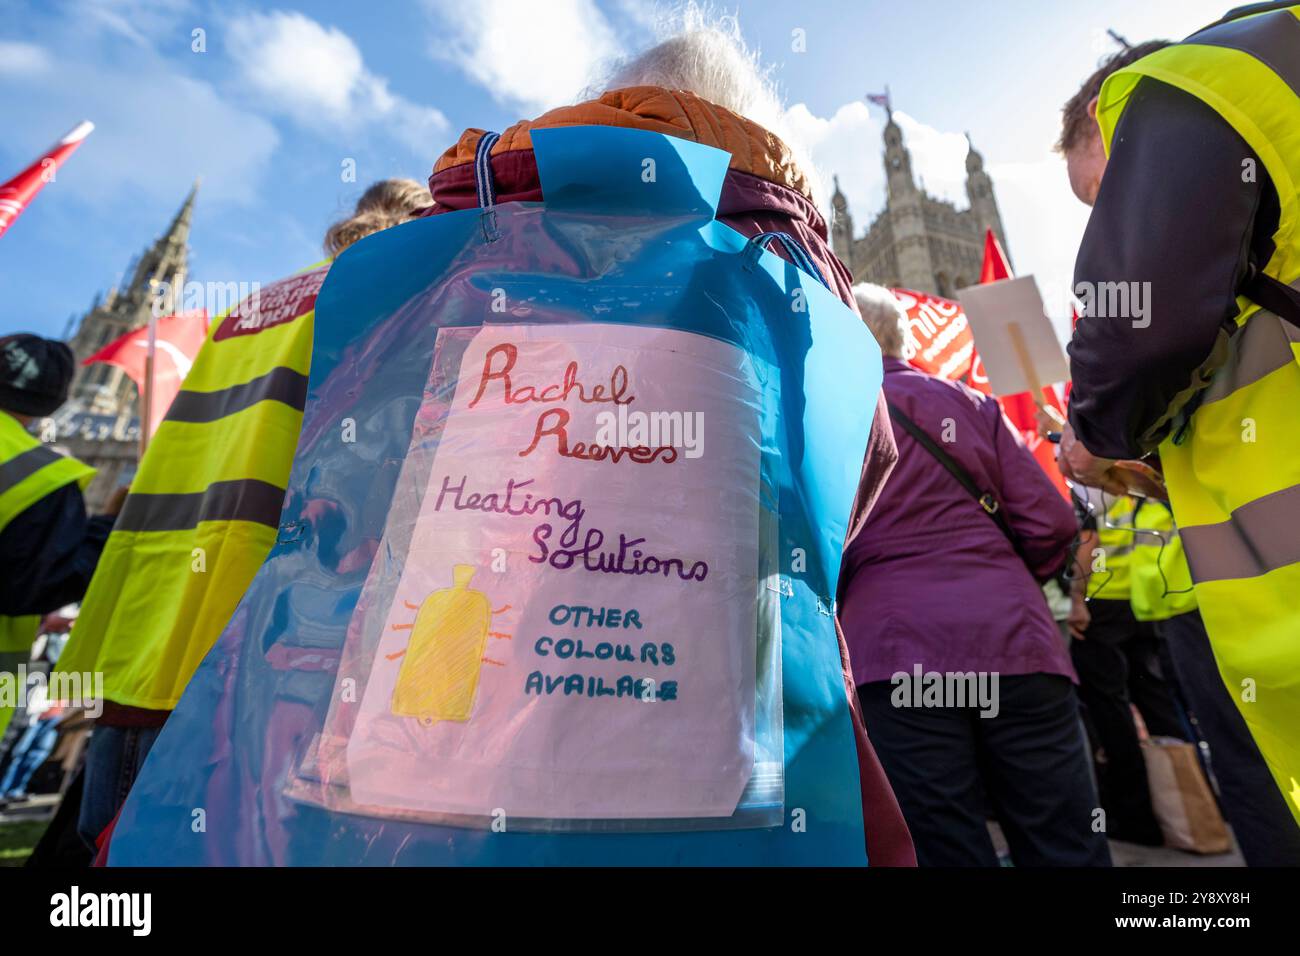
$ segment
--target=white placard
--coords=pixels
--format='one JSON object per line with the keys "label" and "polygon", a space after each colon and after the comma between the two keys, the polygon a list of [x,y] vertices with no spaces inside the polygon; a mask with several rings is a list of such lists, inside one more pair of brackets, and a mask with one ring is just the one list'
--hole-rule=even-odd
{"label": "white placard", "polygon": [[959,290],[958,295],[971,327],[977,349],[995,395],[1012,395],[1028,391],[1037,395],[1039,388],[1069,379],[1068,361],[1046,312],[1035,280],[1031,275],[969,287]]}

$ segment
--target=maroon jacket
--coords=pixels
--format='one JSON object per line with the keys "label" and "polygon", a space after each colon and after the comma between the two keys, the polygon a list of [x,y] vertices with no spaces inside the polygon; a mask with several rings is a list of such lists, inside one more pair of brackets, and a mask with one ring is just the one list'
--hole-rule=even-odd
{"label": "maroon jacket", "polygon": [[1000,528],[940,462],[894,422],[901,459],[863,533],[848,547],[841,579],[848,580],[840,614],[851,651],[856,683],[886,680],[919,664],[925,672],[989,671],[1008,676],[1042,672],[1075,678],[1069,655],[1038,583],[1064,567],[1077,527],[1073,508],[1061,496],[1002,412],[997,401],[961,384],[925,374],[897,358],[885,358],[884,392],[889,402],[935,440],[983,490],[995,494],[1016,536],[1023,560]]}
{"label": "maroon jacket", "polygon": [[[684,105],[693,126],[661,129],[661,124],[636,112],[643,87],[633,91],[612,91],[594,103],[550,113],[529,124],[520,124],[524,130],[552,125],[576,125],[568,110],[579,110],[583,122],[653,129],[712,145],[730,147],[734,160],[724,183],[716,218],[748,237],[764,231],[786,231],[801,243],[843,302],[858,312],[851,290],[852,276],[829,248],[825,220],[803,192],[776,178],[792,179],[787,154],[779,141],[749,121],[683,93],[653,90],[649,105],[659,107],[665,98]],[[911,838],[890,785],[867,736],[853,682],[847,647],[841,630],[839,635],[845,686],[858,749],[868,860],[871,865],[916,866]],[[540,202],[543,197],[531,144],[518,127],[505,131],[490,158],[498,202]],[[861,530],[898,457],[882,395],[875,410],[859,488],[850,521],[848,541],[852,541]],[[474,171],[470,158],[481,131],[469,130],[440,160],[428,183],[436,204],[427,215],[467,209],[477,206]],[[769,172],[773,179],[737,168],[735,139],[728,125],[740,128],[750,145],[761,144],[771,155],[746,158],[751,167]],[[707,114],[707,122],[697,122],[701,111]],[[620,106],[614,113],[604,108],[614,104]]]}

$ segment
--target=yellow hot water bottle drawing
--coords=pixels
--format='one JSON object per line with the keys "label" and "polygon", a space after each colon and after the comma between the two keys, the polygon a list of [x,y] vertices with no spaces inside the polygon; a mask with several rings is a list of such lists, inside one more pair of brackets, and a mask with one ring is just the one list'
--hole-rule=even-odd
{"label": "yellow hot water bottle drawing", "polygon": [[405,651],[390,657],[404,656],[392,697],[391,712],[397,716],[415,717],[428,726],[441,720],[463,722],[469,720],[479,682],[481,663],[500,664],[483,656],[489,635],[492,612],[487,595],[468,587],[476,569],[472,564],[454,565],[453,586],[429,594],[420,605],[405,604],[418,612],[413,624],[393,625],[393,629],[412,629],[411,637]]}

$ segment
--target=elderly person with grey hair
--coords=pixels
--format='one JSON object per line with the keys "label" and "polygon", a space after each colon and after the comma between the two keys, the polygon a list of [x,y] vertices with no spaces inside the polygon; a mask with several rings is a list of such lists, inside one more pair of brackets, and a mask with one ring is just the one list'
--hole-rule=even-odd
{"label": "elderly person with grey hair", "polygon": [[[688,8],[679,33],[615,69],[602,91],[573,106],[562,107],[505,129],[489,154],[498,203],[543,200],[530,134],[533,130],[557,126],[604,125],[655,131],[725,150],[732,155],[716,218],[747,236],[781,230],[799,240],[839,298],[852,308],[851,275],[829,248],[826,220],[817,207],[818,190],[812,168],[797,163],[794,150],[771,130],[782,115],[781,104],[730,17],[711,24],[697,8]],[[858,751],[868,858],[873,865],[914,865],[915,858],[902,816],[863,727],[850,674],[844,676]],[[430,215],[476,207],[475,152],[484,131],[470,128],[437,161],[428,183],[436,204]],[[850,526],[849,540],[858,533],[891,470],[897,455],[882,404],[876,410]]]}
{"label": "elderly person with grey hair", "polygon": [[[846,549],[841,617],[866,722],[911,830],[920,865],[998,865],[985,820],[989,803],[1000,820],[1016,865],[1109,865],[1107,842],[1093,827],[1097,803],[1079,725],[1074,672],[1039,584],[1062,569],[1077,529],[1073,509],[1060,497],[994,399],[960,384],[923,373],[905,362],[905,313],[891,292],[876,285],[853,287],[860,312],[884,352],[884,388],[901,459],[862,530]],[[950,674],[985,691],[957,700]]]}

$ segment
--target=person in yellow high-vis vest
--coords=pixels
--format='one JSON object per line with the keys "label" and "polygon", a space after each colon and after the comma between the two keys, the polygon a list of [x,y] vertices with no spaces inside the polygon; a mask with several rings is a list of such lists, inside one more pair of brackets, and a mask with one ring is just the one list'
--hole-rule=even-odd
{"label": "person in yellow high-vis vest", "polygon": [[1196,730],[1209,747],[1211,768],[1218,785],[1221,804],[1246,863],[1252,866],[1300,865],[1300,829],[1295,826],[1281,793],[1273,784],[1270,771],[1218,671],[1205,627],[1197,608],[1195,594],[1181,539],[1168,504],[1155,499],[1139,499],[1134,517],[1135,538],[1130,571],[1132,610],[1138,620],[1151,623],[1165,648],[1179,692],[1195,720]]}
{"label": "person in yellow high-vis vest", "polygon": [[[1294,819],[1300,823],[1300,565],[1300,291],[1300,3],[1266,3],[1240,9],[1177,44],[1144,46],[1103,67],[1067,106],[1062,144],[1075,193],[1094,207],[1076,267],[1075,288],[1084,306],[1069,348],[1073,381],[1069,427],[1062,435],[1062,468],[1079,482],[1115,489],[1153,485],[1124,461],[1156,453],[1221,676],[1250,730]],[[1084,131],[1092,117],[1101,135],[1094,141]]]}
{"label": "person in yellow high-vis vest", "polygon": [[1101,803],[1106,812],[1106,832],[1111,838],[1147,845],[1160,845],[1165,841],[1151,802],[1149,782],[1133,710],[1135,704],[1152,734],[1179,736],[1183,728],[1173,694],[1158,665],[1158,641],[1151,625],[1137,621],[1130,603],[1135,573],[1136,537],[1133,526],[1138,504],[1131,496],[1107,497],[1084,518],[1085,530],[1091,530],[1095,520],[1098,548],[1091,554],[1078,555],[1079,571],[1086,575],[1089,621],[1082,634],[1070,641],[1070,654],[1079,678],[1079,691],[1091,740],[1104,752],[1106,760],[1098,761],[1097,774]]}
{"label": "person in yellow high-vis vest", "polygon": [[0,736],[11,721],[19,690],[18,667],[26,662],[44,615],[82,597],[113,523],[112,516],[88,518],[82,494],[96,470],[54,450],[27,429],[35,420],[51,415],[65,401],[76,365],[68,345],[27,333],[0,337],[0,683]]}
{"label": "person in yellow high-vis vest", "polygon": [[1197,605],[1183,546],[1168,503],[1152,498],[1129,498],[1134,504],[1132,512],[1131,555],[1129,570],[1129,589],[1131,608],[1137,620],[1145,622],[1160,622],[1181,614],[1196,611]]}
{"label": "person in yellow high-vis vest", "polygon": [[88,750],[78,832],[89,846],[114,818],[157,735],[197,667],[221,633],[276,539],[280,514],[302,422],[311,360],[314,302],[334,256],[364,236],[399,223],[433,203],[428,190],[412,180],[384,180],[369,187],[352,216],[332,226],[325,238],[330,259],[262,289],[213,322],[207,339],[152,440],[86,596],[77,625],[56,667],[59,672],[102,672],[105,701]]}

